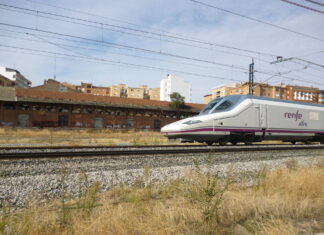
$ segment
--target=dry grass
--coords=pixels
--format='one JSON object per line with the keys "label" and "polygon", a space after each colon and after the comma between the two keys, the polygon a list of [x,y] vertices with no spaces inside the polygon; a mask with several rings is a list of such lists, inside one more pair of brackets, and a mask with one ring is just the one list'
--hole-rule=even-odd
{"label": "dry grass", "polygon": [[82,197],[72,200],[66,200],[62,205],[62,200],[53,202],[40,206],[35,205],[22,211],[9,213],[5,206],[1,218],[0,229],[4,234],[122,234],[233,234],[239,223],[247,234],[309,234],[316,232],[324,232],[324,165],[315,166],[300,168],[301,167],[280,169],[272,172],[265,172],[257,176],[255,186],[247,187],[232,182],[230,177],[225,180],[210,172],[204,173],[198,168],[197,172],[188,174],[185,178],[176,180],[165,185],[155,184],[150,184],[150,171],[146,169],[144,176],[131,187],[121,186],[104,193],[97,193],[98,185],[94,185],[88,189]]}
{"label": "dry grass", "polygon": [[168,143],[168,139],[158,132],[148,131],[130,131],[99,129],[54,129],[46,128],[42,129],[36,128],[14,128],[6,127],[4,128],[0,128],[0,144],[14,144],[27,145],[31,144],[36,145],[64,145],[71,146],[94,145],[114,145],[118,144],[141,145],[166,144]]}

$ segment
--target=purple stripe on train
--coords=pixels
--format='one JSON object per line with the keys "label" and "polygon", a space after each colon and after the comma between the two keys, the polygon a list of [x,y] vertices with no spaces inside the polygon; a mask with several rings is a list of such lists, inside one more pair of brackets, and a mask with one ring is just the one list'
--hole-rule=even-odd
{"label": "purple stripe on train", "polygon": [[[219,132],[229,131],[240,132],[263,132],[263,130],[257,129],[235,129],[213,128],[202,128],[198,129],[195,129],[180,131],[167,132],[166,134],[173,134],[186,133],[205,132],[214,132],[212,131]],[[324,129],[323,131],[312,131],[294,130],[276,130],[268,129],[264,132],[271,133],[312,133],[324,133]]]}

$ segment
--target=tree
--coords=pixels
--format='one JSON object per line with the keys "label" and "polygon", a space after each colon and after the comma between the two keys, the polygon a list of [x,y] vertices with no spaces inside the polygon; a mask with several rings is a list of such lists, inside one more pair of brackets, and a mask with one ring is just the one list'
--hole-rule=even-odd
{"label": "tree", "polygon": [[185,106],[185,97],[181,96],[182,95],[177,92],[173,92],[170,96],[171,100],[170,107],[175,108],[184,108]]}

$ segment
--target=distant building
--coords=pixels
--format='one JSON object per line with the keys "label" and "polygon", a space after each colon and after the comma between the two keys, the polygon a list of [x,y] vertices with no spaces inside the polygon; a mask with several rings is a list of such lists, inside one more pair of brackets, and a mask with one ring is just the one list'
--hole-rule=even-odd
{"label": "distant building", "polygon": [[61,83],[53,79],[47,79],[49,80],[44,80],[44,84],[39,86],[31,87],[31,89],[42,90],[50,91],[63,92],[77,92],[76,89],[73,89],[66,85],[66,83]]}
{"label": "distant building", "polygon": [[7,87],[15,87],[15,82],[12,81],[4,76],[0,75],[0,86]]}
{"label": "distant building", "polygon": [[319,104],[323,104],[324,106],[324,90],[320,90],[319,93]]}
{"label": "distant building", "polygon": [[211,101],[213,100],[212,95],[213,94],[207,94],[209,95],[205,95],[204,98],[204,103],[207,104]]}
{"label": "distant building", "polygon": [[25,88],[30,87],[32,82],[30,81],[26,78],[17,70],[9,68],[2,66],[0,66],[0,75],[1,75],[6,78],[10,80],[10,81],[14,83],[14,87],[18,87]]}
{"label": "distant building", "polygon": [[160,99],[160,88],[150,88],[148,92],[149,99],[151,100],[155,100],[159,101]]}
{"label": "distant building", "polygon": [[235,83],[233,84],[225,85],[221,85],[216,87],[212,89],[212,99],[218,98],[221,97],[230,95],[230,93],[231,89],[236,87],[240,85],[239,83]]}
{"label": "distant building", "polygon": [[[276,85],[271,85],[264,83],[255,83],[253,87],[253,95],[258,96],[273,98],[280,99],[289,100],[302,102],[319,103],[319,88],[301,86],[291,85],[282,85],[284,84]],[[228,95],[232,95],[249,94],[249,85],[246,81],[246,83],[238,84],[222,85],[217,87],[212,90],[213,94],[213,99],[216,98]]]}
{"label": "distant building", "polygon": [[160,100],[163,101],[171,101],[170,96],[172,93],[177,92],[183,96],[185,97],[185,102],[191,102],[191,85],[189,82],[185,82],[183,78],[168,74],[166,78],[163,79],[160,83]]}
{"label": "distant building", "polygon": [[289,100],[304,102],[320,103],[319,102],[319,89],[317,88],[301,86],[286,86],[286,92],[288,101]]}
{"label": "distant building", "polygon": [[126,97],[126,85],[124,84],[120,84],[118,85],[114,85],[110,87],[110,89],[109,96],[116,97]]}
{"label": "distant building", "polygon": [[[47,79],[49,80],[44,80],[44,84],[39,86],[31,87],[33,89],[62,92],[75,92],[92,95],[101,96],[106,96],[126,98],[145,99],[160,100],[160,88],[153,88],[149,89],[147,85],[143,85],[139,87],[127,87],[125,84],[113,85],[110,87],[105,87],[95,86],[91,83],[87,83],[81,82],[81,85],[75,85],[64,82],[62,83],[56,80],[52,79]],[[0,87],[3,82],[11,81],[9,80],[2,80],[0,74]]]}
{"label": "distant building", "polygon": [[109,96],[110,94],[110,89],[109,87],[105,87],[93,86],[92,83],[84,83],[82,81],[80,86],[76,86],[76,90],[81,92],[85,94],[99,95],[104,96]]}
{"label": "distant building", "polygon": [[142,86],[138,88],[128,87],[126,90],[127,97],[129,98],[144,99],[146,94],[147,88],[147,86]]}

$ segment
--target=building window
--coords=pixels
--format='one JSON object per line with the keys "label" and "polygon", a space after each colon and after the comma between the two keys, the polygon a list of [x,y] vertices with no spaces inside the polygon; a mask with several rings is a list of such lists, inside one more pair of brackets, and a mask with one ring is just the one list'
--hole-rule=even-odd
{"label": "building window", "polygon": [[4,106],[4,109],[10,110],[14,110],[15,109],[15,105],[10,103],[6,103],[2,106]]}

